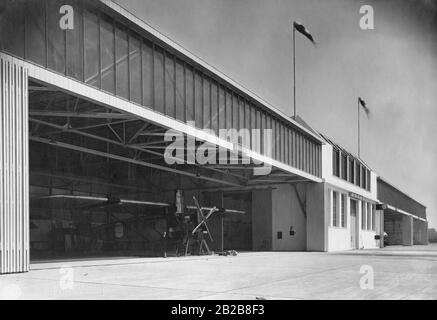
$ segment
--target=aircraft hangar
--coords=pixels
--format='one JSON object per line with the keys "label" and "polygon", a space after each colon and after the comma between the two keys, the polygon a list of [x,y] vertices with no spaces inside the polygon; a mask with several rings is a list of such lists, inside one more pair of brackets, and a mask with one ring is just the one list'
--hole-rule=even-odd
{"label": "aircraft hangar", "polygon": [[[204,250],[199,241],[198,246],[182,241],[191,215],[197,216],[203,229],[207,229],[208,251],[243,250],[276,250],[273,231],[272,218],[284,208],[274,194],[284,186],[293,186],[296,192],[289,197],[303,198],[307,187],[321,180],[321,147],[324,141],[300,119],[289,118],[239,84],[230,79],[111,1],[29,1],[2,1],[0,26],[1,34],[0,46],[2,107],[1,136],[1,242],[0,273],[27,272],[32,260],[87,257],[183,255]],[[173,140],[165,139],[169,129],[184,138],[183,160],[168,164],[166,153]],[[201,165],[186,160],[205,144],[214,149],[212,158],[218,159],[218,154],[225,155],[225,160]],[[288,219],[296,220],[293,225],[301,225],[297,249],[305,250],[306,224],[302,214],[303,208],[298,206]],[[237,131],[236,135],[221,137],[221,129]],[[238,133],[247,128],[250,138],[245,140]],[[270,195],[271,202],[260,201],[259,194]],[[258,175],[256,170],[266,167],[268,173]]]}
{"label": "aircraft hangar", "polygon": [[427,244],[426,207],[381,178],[360,158],[319,133],[299,117],[289,117],[250,91],[110,0],[32,0],[0,1],[0,274],[29,271],[31,262],[59,259],[140,256],[179,256],[217,253],[227,254],[231,251],[332,251],[384,247],[384,231],[389,232],[388,243],[405,245]]}

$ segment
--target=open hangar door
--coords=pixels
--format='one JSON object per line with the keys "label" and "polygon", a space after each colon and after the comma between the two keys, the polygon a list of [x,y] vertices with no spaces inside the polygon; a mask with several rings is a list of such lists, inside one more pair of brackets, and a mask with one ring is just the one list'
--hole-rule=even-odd
{"label": "open hangar door", "polygon": [[207,239],[211,250],[218,251],[224,249],[251,250],[251,206],[250,167],[237,172],[187,164],[170,166],[165,163],[163,155],[167,143],[163,138],[166,128],[94,103],[31,80],[29,87],[30,185],[30,251],[32,260],[59,258],[129,256],[161,256],[165,254],[185,254],[187,250],[172,233],[176,234],[177,225],[171,221],[175,213],[175,191],[182,190],[185,195],[185,209],[195,216],[194,195],[204,207],[205,216],[212,207],[236,209],[215,214],[208,222],[214,239]]}
{"label": "open hangar door", "polygon": [[[155,169],[123,160],[121,148],[108,142],[112,140],[121,141],[121,135],[132,137],[145,125],[142,121],[135,121],[131,117],[117,113],[109,114],[110,110],[92,104],[86,101],[33,83],[30,87],[29,103],[30,159],[30,253],[33,260],[52,258],[95,256],[117,256],[134,255],[151,256],[160,255],[163,250],[162,236],[166,231],[166,216],[169,212],[170,206],[164,188],[172,185],[163,183],[158,179],[147,179],[155,174]],[[125,155],[127,159],[141,159],[134,150],[129,150]],[[160,128],[150,125],[150,131],[160,132]],[[101,113],[108,113],[104,118]]]}

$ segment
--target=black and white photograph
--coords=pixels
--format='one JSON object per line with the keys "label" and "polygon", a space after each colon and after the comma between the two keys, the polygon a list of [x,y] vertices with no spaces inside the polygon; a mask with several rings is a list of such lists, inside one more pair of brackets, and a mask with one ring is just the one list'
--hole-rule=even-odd
{"label": "black and white photograph", "polygon": [[250,316],[256,318],[275,314],[268,301],[313,300],[437,300],[437,0],[0,0],[0,300],[109,300],[166,301],[160,310],[162,318]]}

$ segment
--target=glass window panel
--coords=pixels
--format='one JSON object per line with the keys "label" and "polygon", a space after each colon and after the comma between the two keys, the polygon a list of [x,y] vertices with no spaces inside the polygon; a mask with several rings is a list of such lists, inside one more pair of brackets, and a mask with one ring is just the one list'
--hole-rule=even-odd
{"label": "glass window panel", "polygon": [[285,142],[284,129],[285,129],[283,124],[281,122],[280,125],[279,139],[280,147],[280,158],[279,158],[281,162],[285,162],[284,161],[285,150],[284,145],[285,147],[284,142]]}
{"label": "glass window panel", "polygon": [[[256,127],[256,113],[255,108],[253,105],[249,105],[250,115],[249,114],[250,121],[250,125],[252,132],[251,134],[255,134],[254,131],[256,129],[260,129]],[[260,151],[261,155],[263,152],[263,132],[261,131],[259,136],[260,138],[260,145],[255,145],[256,142],[254,141],[251,148],[255,151]]]}
{"label": "glass window panel", "polygon": [[356,162],[356,185],[360,186],[361,184],[361,167],[359,162]]}
{"label": "glass window panel", "polygon": [[[274,140],[272,125],[272,120],[271,116],[266,114],[266,131],[267,129],[270,133],[270,137],[268,141],[266,138],[266,144],[263,145],[264,155],[268,156],[273,158],[273,149],[274,143],[273,138]],[[254,125],[258,128],[256,125],[256,121]]]}
{"label": "glass window panel", "polygon": [[19,0],[17,1],[1,1],[0,6],[0,50],[3,50],[20,57],[24,57],[24,24],[25,0]]}
{"label": "glass window panel", "polygon": [[211,127],[218,136],[218,122],[219,118],[218,107],[218,89],[217,85],[214,81],[211,85],[211,122],[212,120]]}
{"label": "glass window panel", "polygon": [[186,120],[189,121],[193,121],[195,120],[194,115],[194,78],[193,69],[187,65],[186,70],[186,78],[185,76],[186,84]]}
{"label": "glass window panel", "polygon": [[[45,27],[45,11],[44,0],[35,0],[33,1],[26,1],[26,59],[31,61],[44,67],[46,63],[46,42],[45,38],[46,34]],[[80,55],[82,58],[83,54],[81,51]],[[0,30],[4,30],[2,25]],[[1,35],[0,39],[5,36]],[[78,27],[81,29],[81,26]]]}
{"label": "glass window panel", "polygon": [[242,99],[240,99],[239,102],[239,128],[241,129],[245,128],[245,101]]}
{"label": "glass window panel", "polygon": [[294,167],[296,167],[296,140],[295,142],[296,136],[294,131],[291,131],[291,165]]}
{"label": "glass window panel", "polygon": [[66,31],[61,29],[59,25],[59,21],[60,17],[59,11],[60,7],[64,4],[64,1],[54,0],[46,2],[47,9],[46,20],[47,18],[48,46],[47,54],[48,56],[48,68],[60,73],[65,73],[66,51]]}
{"label": "glass window panel", "polygon": [[337,220],[338,212],[338,193],[334,191],[333,190],[332,211],[332,225],[333,227],[337,227],[338,225],[338,218]]}
{"label": "glass window panel", "polygon": [[313,162],[314,164],[313,157],[313,144],[309,139],[308,141],[308,147],[309,151],[308,160],[308,171],[309,173],[313,173]]}
{"label": "glass window panel", "polygon": [[284,163],[289,164],[289,131],[288,127],[284,127]]}
{"label": "glass window panel", "polygon": [[225,129],[226,127],[226,112],[225,93],[224,88],[220,86],[219,89],[219,129]]}
{"label": "glass window panel", "polygon": [[83,19],[81,1],[77,0],[69,0],[62,3],[72,6],[74,11],[74,30],[66,30],[66,61],[67,63],[66,68],[67,76],[83,81]]}
{"label": "glass window panel", "polygon": [[346,226],[346,220],[347,214],[346,216],[347,204],[347,198],[345,194],[341,194],[341,227],[345,228]]}
{"label": "glass window panel", "polygon": [[202,81],[202,77],[200,73],[196,72],[195,77],[195,119],[196,127],[199,128],[203,128],[203,94]]}
{"label": "glass window panel", "polygon": [[203,128],[206,128],[211,129],[211,113],[210,92],[210,80],[204,76],[203,81]]}
{"label": "glass window panel", "polygon": [[369,192],[371,188],[371,175],[370,170],[367,170],[367,180],[366,178],[367,184],[367,188],[366,188]]}
{"label": "glass window panel", "polygon": [[[261,111],[256,109],[257,108],[253,108],[254,110],[253,117],[254,115],[254,127],[258,129],[261,129]],[[256,151],[259,151],[259,148],[263,147],[263,141],[259,141],[261,142],[260,146],[257,147]],[[261,137],[262,139],[262,134]],[[261,150],[263,150],[262,148]]]}
{"label": "glass window panel", "polygon": [[340,176],[339,171],[339,150],[333,147],[333,154],[332,152],[333,158],[332,160],[333,164],[333,175],[338,177]]}
{"label": "glass window panel", "polygon": [[256,108],[253,106],[251,106],[250,110],[250,114],[251,128],[255,129],[259,129],[259,127],[257,127],[256,120]]}
{"label": "glass window panel", "polygon": [[281,149],[282,145],[281,128],[281,124],[277,119],[276,122],[276,132],[275,136],[276,146],[276,160],[281,161]]}
{"label": "glass window panel", "polygon": [[361,203],[361,226],[362,230],[365,230],[367,225],[366,224],[366,218],[367,214],[366,211],[367,207],[365,202],[363,200]]}
{"label": "glass window panel", "polygon": [[163,51],[160,47],[156,47],[154,53],[154,87],[155,91],[154,96],[155,101],[154,102],[154,109],[159,112],[164,113],[164,62]]}
{"label": "glass window panel", "polygon": [[307,137],[303,137],[303,169],[304,171],[308,171],[308,142],[306,138]]}
{"label": "glass window panel", "polygon": [[354,183],[355,181],[355,165],[354,160],[355,159],[351,158],[349,160],[349,182]]}
{"label": "glass window panel", "polygon": [[171,54],[166,54],[165,59],[165,114],[175,119],[176,114],[175,105],[175,65],[174,58]]}
{"label": "glass window panel", "polygon": [[348,160],[347,155],[342,153],[341,160],[341,171],[342,179],[347,180],[347,168]]}
{"label": "glass window panel", "polygon": [[289,164],[290,166],[294,166],[293,160],[294,150],[294,137],[293,132],[290,128],[289,133]]}
{"label": "glass window panel", "polygon": [[176,118],[181,121],[185,122],[185,85],[184,66],[183,62],[178,59],[176,61]]}
{"label": "glass window panel", "polygon": [[149,108],[153,109],[154,101],[154,94],[153,90],[154,88],[153,83],[154,85],[153,76],[154,78],[153,59],[153,49],[152,44],[148,41],[144,39],[142,45],[142,69],[143,101],[143,105]]}
{"label": "glass window panel", "polygon": [[116,94],[124,98],[129,99],[129,81],[128,58],[128,37],[127,32],[125,26],[117,23],[115,26],[115,49],[116,57]]}
{"label": "glass window panel", "polygon": [[371,205],[369,202],[367,205],[367,230],[372,230],[372,216]]}
{"label": "glass window panel", "polygon": [[303,170],[303,153],[304,155],[303,146],[303,137],[300,133],[299,135],[299,169]]}
{"label": "glass window panel", "polygon": [[273,139],[272,144],[272,157],[273,159],[277,159],[277,121],[274,119],[272,119],[272,135]]}
{"label": "glass window panel", "polygon": [[308,162],[308,172],[311,173],[313,172],[313,167],[312,169],[313,163],[313,146],[312,142],[308,140]]}
{"label": "glass window panel", "polygon": [[233,120],[232,124],[234,129],[239,130],[239,99],[237,95],[233,95],[232,98],[232,108]]}
{"label": "glass window panel", "polygon": [[84,34],[85,68],[85,82],[91,85],[96,87],[100,87],[100,68],[99,39],[99,29],[98,18],[96,14],[87,10],[84,13]]}
{"label": "glass window panel", "polygon": [[114,25],[112,19],[106,16],[101,16],[100,23],[100,35],[101,43],[100,41],[101,59],[101,67],[102,89],[111,93],[115,94],[115,44]]}
{"label": "glass window panel", "polygon": [[[259,137],[260,141],[260,151],[263,150],[264,146],[263,136],[264,130],[265,128],[266,130],[266,117],[265,113],[260,111],[260,115],[261,119],[260,128],[258,128],[260,131]],[[254,109],[254,106],[249,105],[249,108],[250,112],[249,116],[252,117],[252,111],[250,110]],[[252,121],[252,119],[250,119],[250,127],[252,131],[254,129]],[[246,115],[247,117],[247,114]]]}
{"label": "glass window panel", "polygon": [[261,128],[261,111],[257,110],[256,111],[256,126],[257,128]]}
{"label": "glass window panel", "polygon": [[141,94],[142,96],[141,73],[141,58],[140,37],[136,34],[131,32],[129,36],[129,82],[130,96],[130,100],[139,104],[141,104],[142,99]]}
{"label": "glass window panel", "polygon": [[245,118],[245,122],[244,127],[249,130],[249,132],[251,131],[250,114],[250,109],[251,109],[250,105],[248,101],[245,101],[245,112],[244,116]]}
{"label": "glass window panel", "polygon": [[233,123],[232,118],[233,118],[232,107],[232,94],[228,91],[226,91],[226,127],[227,129],[231,129],[233,127]]}

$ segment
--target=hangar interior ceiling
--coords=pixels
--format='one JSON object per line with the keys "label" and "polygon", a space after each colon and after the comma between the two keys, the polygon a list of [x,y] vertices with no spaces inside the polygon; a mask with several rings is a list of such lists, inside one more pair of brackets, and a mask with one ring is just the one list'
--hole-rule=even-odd
{"label": "hangar interior ceiling", "polygon": [[[193,194],[205,205],[231,208],[246,211],[245,216],[229,215],[222,221],[212,221],[213,233],[220,237],[218,230],[225,224],[224,239],[217,242],[215,248],[220,244],[231,249],[251,250],[251,190],[258,188],[267,188],[279,183],[298,183],[306,180],[295,175],[274,169],[269,176],[253,176],[254,164],[212,165],[205,166],[184,164],[167,165],[164,159],[164,150],[169,142],[163,141],[166,128],[131,115],[119,112],[31,80],[29,86],[30,183],[31,211],[31,255],[33,259],[82,255],[159,255],[164,251],[163,236],[167,230],[166,215],[173,209],[176,190],[184,190],[186,203],[191,205]],[[120,204],[120,199],[142,202]],[[170,252],[175,248],[167,248]]]}

